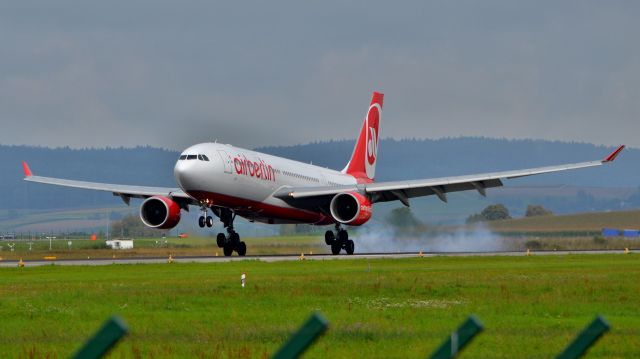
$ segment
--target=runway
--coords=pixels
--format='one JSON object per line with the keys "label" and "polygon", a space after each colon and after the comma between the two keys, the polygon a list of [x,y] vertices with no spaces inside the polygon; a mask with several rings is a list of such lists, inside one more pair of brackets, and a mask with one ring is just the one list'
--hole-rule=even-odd
{"label": "runway", "polygon": [[[626,250],[580,250],[558,251],[533,251],[529,252],[517,251],[467,252],[430,252],[376,253],[367,253],[348,255],[315,254],[311,255],[271,255],[238,257],[234,256],[229,257],[219,256],[186,256],[172,257],[172,263],[218,263],[250,260],[267,262],[313,260],[346,260],[369,259],[422,258],[436,257],[440,256],[457,257],[490,256],[525,256],[585,254],[626,254]],[[26,267],[50,265],[89,266],[123,264],[151,264],[168,263],[169,257],[132,257],[127,258],[71,259],[41,260],[27,260],[23,262]],[[0,267],[18,267],[19,261],[13,260],[0,260]],[[640,249],[630,249],[628,253],[640,252]]]}

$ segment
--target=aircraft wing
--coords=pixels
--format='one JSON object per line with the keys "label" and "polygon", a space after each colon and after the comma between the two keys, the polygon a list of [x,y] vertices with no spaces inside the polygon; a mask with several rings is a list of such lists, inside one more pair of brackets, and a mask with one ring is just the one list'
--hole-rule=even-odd
{"label": "aircraft wing", "polygon": [[184,209],[188,209],[188,205],[199,205],[199,203],[178,188],[125,185],[81,181],[48,177],[36,176],[32,173],[27,163],[23,161],[23,167],[25,175],[24,181],[26,181],[75,188],[112,192],[114,196],[120,196],[128,206],[131,198],[146,198],[154,196],[163,196],[172,198]]}
{"label": "aircraft wing", "polygon": [[305,188],[284,188],[273,195],[284,200],[301,200],[308,198],[328,196],[346,192],[356,191],[370,195],[372,203],[399,200],[405,205],[409,206],[409,198],[432,195],[436,195],[442,201],[447,202],[446,193],[469,190],[476,190],[484,197],[486,188],[503,186],[502,180],[561,171],[598,166],[613,161],[624,148],[623,144],[602,160],[584,162],[517,170],[470,175],[429,179],[425,179],[371,183],[341,186]]}

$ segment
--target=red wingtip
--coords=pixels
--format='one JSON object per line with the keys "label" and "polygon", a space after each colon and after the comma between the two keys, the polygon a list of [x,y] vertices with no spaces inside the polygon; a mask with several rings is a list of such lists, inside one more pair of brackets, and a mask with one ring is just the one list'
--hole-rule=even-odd
{"label": "red wingtip", "polygon": [[602,161],[604,162],[610,162],[614,160],[625,147],[625,145],[622,145],[620,146],[608,156]]}
{"label": "red wingtip", "polygon": [[33,174],[30,169],[26,161],[24,161],[22,162],[23,166],[23,170],[24,170],[25,177],[29,177],[33,176]]}

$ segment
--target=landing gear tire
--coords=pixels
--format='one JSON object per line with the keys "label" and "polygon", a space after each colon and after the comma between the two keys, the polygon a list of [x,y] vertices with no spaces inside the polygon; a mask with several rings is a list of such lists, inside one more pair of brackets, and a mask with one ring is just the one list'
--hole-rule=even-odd
{"label": "landing gear tire", "polygon": [[211,228],[213,225],[213,217],[211,216],[207,216],[205,220],[205,223],[207,227]]}
{"label": "landing gear tire", "polygon": [[353,240],[347,240],[345,245],[345,249],[348,255],[352,255],[354,254],[355,244]]}
{"label": "landing gear tire", "polygon": [[331,251],[333,255],[338,255],[340,253],[341,249],[342,246],[339,243],[335,242],[332,244],[331,245]]}
{"label": "landing gear tire", "polygon": [[325,243],[331,247],[331,253],[334,255],[338,255],[343,248],[346,252],[349,256],[350,255],[354,254],[355,248],[355,244],[353,240],[349,240],[348,232],[346,230],[342,229],[339,223],[335,225],[335,231],[325,231]]}
{"label": "landing gear tire", "polygon": [[198,222],[198,224],[200,228],[204,228],[205,226],[205,218],[204,216],[200,216]]}
{"label": "landing gear tire", "polygon": [[216,240],[217,245],[219,248],[223,248],[225,245],[226,240],[226,236],[222,233],[218,233]]}
{"label": "landing gear tire", "polygon": [[238,256],[245,256],[247,248],[246,247],[246,243],[242,241],[241,241],[237,244],[236,251],[238,254]]}
{"label": "landing gear tire", "polygon": [[325,244],[331,246],[335,241],[335,235],[333,231],[328,230],[328,231],[325,232]]}
{"label": "landing gear tire", "polygon": [[348,240],[348,233],[346,230],[342,229],[339,229],[337,233],[337,241],[343,243],[347,242]]}
{"label": "landing gear tire", "polygon": [[223,250],[224,256],[231,256],[233,252],[233,245],[230,243],[228,243],[224,245]]}

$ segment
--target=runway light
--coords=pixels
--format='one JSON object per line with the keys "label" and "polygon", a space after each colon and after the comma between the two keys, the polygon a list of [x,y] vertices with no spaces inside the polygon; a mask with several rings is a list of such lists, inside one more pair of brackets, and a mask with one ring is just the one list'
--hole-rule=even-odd
{"label": "runway light", "polygon": [[528,249],[527,247],[526,256],[530,256],[531,254],[529,247]]}
{"label": "runway light", "polygon": [[18,267],[24,267],[25,265],[25,263],[24,263],[22,258],[21,257],[18,263]]}
{"label": "runway light", "polygon": [[418,255],[420,258],[424,257],[423,251],[420,251]]}
{"label": "runway light", "polygon": [[218,257],[218,253],[216,250],[215,255],[217,257]]}
{"label": "runway light", "polygon": [[299,258],[299,260],[305,260],[304,252],[303,254],[302,252]]}
{"label": "runway light", "polygon": [[244,288],[246,283],[246,274],[244,273],[242,273],[240,279],[241,277],[241,284],[242,288]]}
{"label": "runway light", "polygon": [[170,254],[168,258],[168,263],[170,264],[174,262],[174,261],[171,254]]}
{"label": "runway light", "polygon": [[627,254],[631,253],[630,252],[629,248],[628,247],[624,249],[624,253]]}

